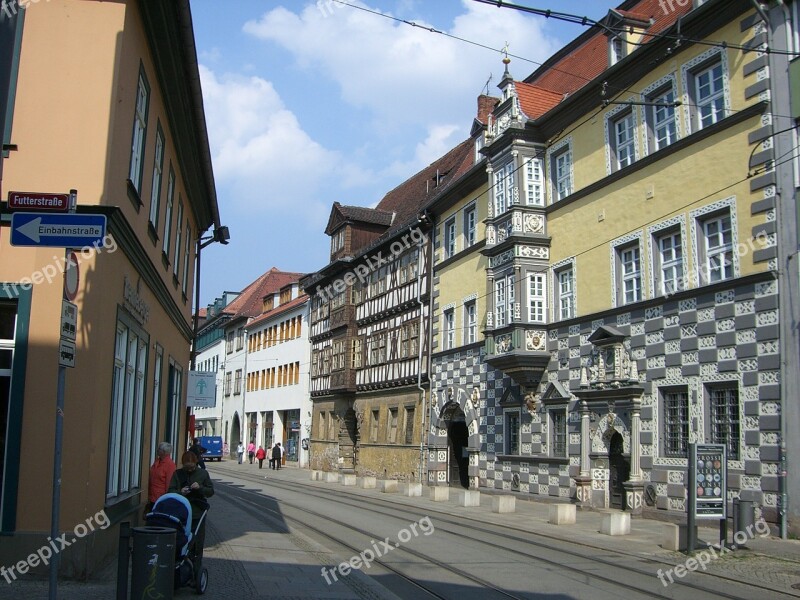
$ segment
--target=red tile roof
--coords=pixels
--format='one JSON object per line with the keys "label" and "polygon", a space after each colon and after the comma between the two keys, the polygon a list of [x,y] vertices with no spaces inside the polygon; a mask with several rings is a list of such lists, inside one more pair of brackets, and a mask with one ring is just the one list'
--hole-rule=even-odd
{"label": "red tile roof", "polygon": [[[608,38],[604,29],[596,27],[577,38],[565,48],[566,52],[561,57],[548,60],[525,80],[525,84],[530,84],[539,90],[539,96],[534,100],[529,100],[539,108],[545,108],[548,100],[552,100],[554,94],[571,94],[597,77],[608,68]],[[674,3],[674,10],[666,12],[661,8],[661,0],[642,0],[634,4],[627,2],[621,4],[627,9],[615,9],[616,12],[625,17],[652,23],[647,29],[643,44],[655,39],[649,36],[662,32],[674,24],[678,18],[692,10],[692,2]],[[523,105],[523,111],[528,112]],[[515,85],[520,88],[518,81]]]}
{"label": "red tile roof", "polygon": [[309,296],[302,292],[298,297],[284,304],[265,312],[248,324],[248,329],[249,329],[284,313],[288,311],[304,304],[309,301]]}
{"label": "red tile roof", "polygon": [[520,103],[520,107],[527,117],[531,119],[536,119],[547,112],[561,102],[564,98],[564,94],[551,91],[544,88],[521,82],[515,82],[515,87]]}
{"label": "red tile roof", "polygon": [[290,283],[298,282],[304,273],[285,272],[273,267],[245,288],[239,296],[224,308],[223,312],[238,317],[255,317],[261,315],[263,308],[263,297],[269,294],[279,292],[281,288]]}

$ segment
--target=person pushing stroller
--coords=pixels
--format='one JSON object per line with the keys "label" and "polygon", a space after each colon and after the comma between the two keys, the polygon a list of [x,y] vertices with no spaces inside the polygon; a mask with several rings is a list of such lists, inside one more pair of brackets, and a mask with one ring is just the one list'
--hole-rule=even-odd
{"label": "person pushing stroller", "polygon": [[192,508],[192,530],[196,531],[194,542],[195,546],[195,553],[198,563],[202,560],[206,525],[207,519],[203,519],[198,530],[198,522],[209,507],[207,499],[214,494],[213,484],[208,471],[198,468],[198,456],[193,452],[187,451],[181,456],[182,467],[176,470],[170,482],[168,492],[180,494],[187,498]]}

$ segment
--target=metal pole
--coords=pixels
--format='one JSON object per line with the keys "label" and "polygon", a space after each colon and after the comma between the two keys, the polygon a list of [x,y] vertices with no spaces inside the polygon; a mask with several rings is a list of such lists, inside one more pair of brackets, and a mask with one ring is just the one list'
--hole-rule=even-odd
{"label": "metal pole", "polygon": [[[64,402],[66,367],[59,364],[58,371],[55,423],[53,477],[53,485],[51,511],[51,517],[50,540],[58,539],[60,508],[61,482],[63,427]],[[49,567],[49,600],[57,600],[58,572],[60,561],[60,554],[55,552]],[[68,213],[76,213],[77,190],[73,189],[70,192]],[[65,266],[69,260],[69,249],[65,249]],[[62,297],[66,276],[66,269],[65,267],[62,284]],[[62,307],[59,302],[59,313]]]}
{"label": "metal pole", "polygon": [[697,458],[696,443],[690,443],[688,448],[689,452],[688,487],[687,518],[687,544],[686,553],[690,555],[696,545],[696,526],[695,522],[696,504],[696,480]]}

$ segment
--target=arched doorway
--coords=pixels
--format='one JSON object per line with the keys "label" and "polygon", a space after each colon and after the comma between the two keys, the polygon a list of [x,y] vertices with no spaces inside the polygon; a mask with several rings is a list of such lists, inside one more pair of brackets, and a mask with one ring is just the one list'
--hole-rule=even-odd
{"label": "arched doorway", "polygon": [[448,482],[451,487],[469,488],[469,454],[468,450],[469,442],[469,434],[465,414],[458,404],[453,403],[446,406],[441,418],[447,422],[448,456]]}
{"label": "arched doorway", "polygon": [[230,436],[230,448],[231,456],[235,456],[237,448],[242,439],[241,436],[241,428],[240,421],[238,413],[235,413],[232,420]]}
{"label": "arched doorway", "polygon": [[623,437],[618,431],[614,431],[608,442],[609,472],[609,503],[611,508],[624,509],[626,505],[625,498],[625,491],[623,483],[628,480],[630,472],[630,462],[623,457],[624,448]]}

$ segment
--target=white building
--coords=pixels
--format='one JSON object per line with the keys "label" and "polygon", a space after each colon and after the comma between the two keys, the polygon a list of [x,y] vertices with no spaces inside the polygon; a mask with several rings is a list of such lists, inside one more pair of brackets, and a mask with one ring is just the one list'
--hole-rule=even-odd
{"label": "white building", "polygon": [[249,437],[267,449],[278,441],[285,449],[287,462],[296,462],[301,468],[308,465],[307,439],[310,435],[312,407],[309,392],[310,343],[308,326],[310,303],[308,296],[299,293],[299,286],[296,280],[272,295],[264,297],[264,313],[249,322],[246,329],[247,343],[247,360],[244,404]]}
{"label": "white building", "polygon": [[225,309],[235,299],[239,296],[238,292],[226,291],[204,310],[201,310],[199,316],[201,324],[198,330],[197,342],[196,371],[216,372],[216,384],[215,405],[211,407],[196,407],[192,409],[195,416],[195,431],[198,436],[212,436],[223,435],[222,411],[224,398],[223,391],[225,358],[225,325],[233,315]]}

